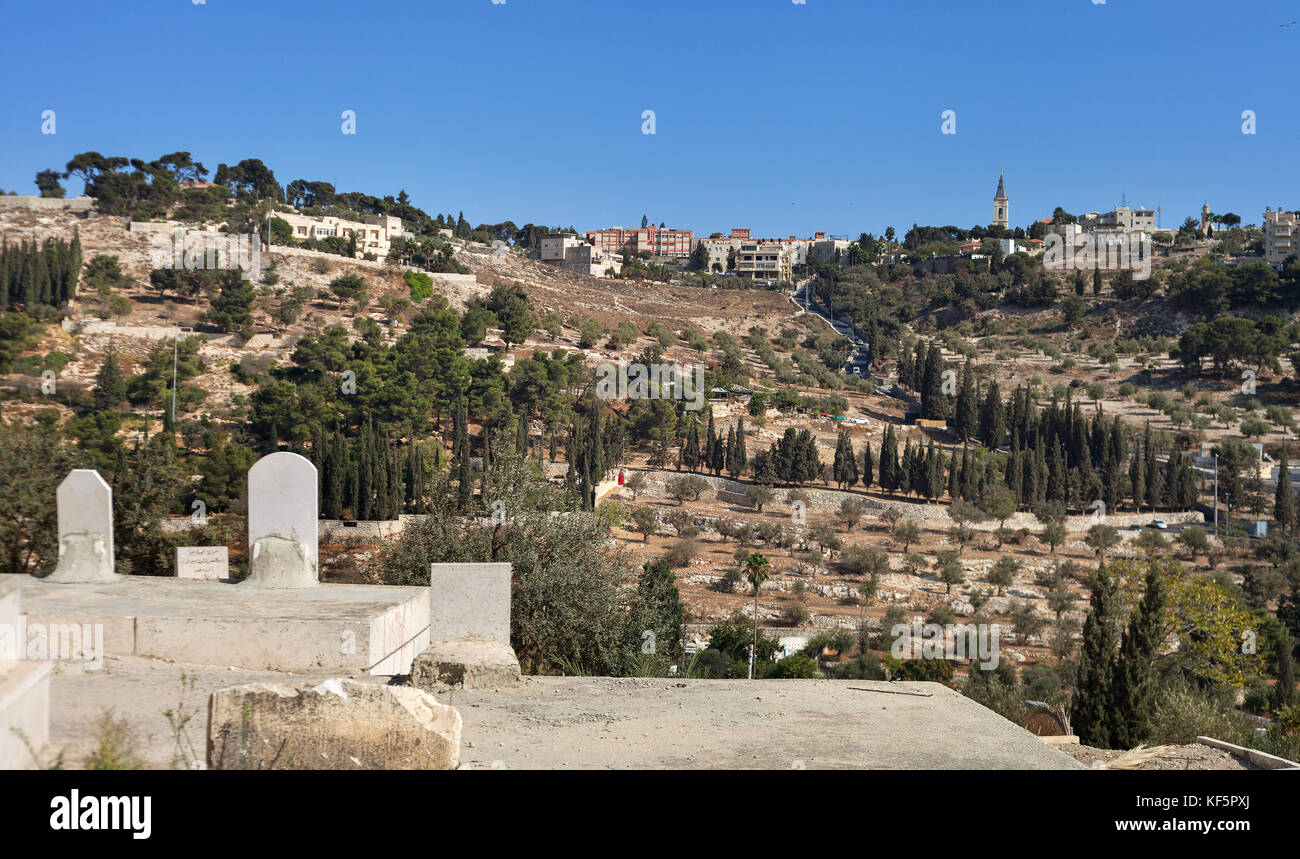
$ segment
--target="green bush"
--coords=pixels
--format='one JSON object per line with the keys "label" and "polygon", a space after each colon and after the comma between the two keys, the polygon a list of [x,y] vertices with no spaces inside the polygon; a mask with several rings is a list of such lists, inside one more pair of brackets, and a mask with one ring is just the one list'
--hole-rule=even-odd
{"label": "green bush", "polygon": [[433,295],[433,282],[431,277],[425,273],[406,270],[403,276],[410,290],[411,299],[417,303]]}
{"label": "green bush", "polygon": [[810,679],[818,676],[816,661],[801,653],[797,653],[776,662],[764,676],[769,679]]}

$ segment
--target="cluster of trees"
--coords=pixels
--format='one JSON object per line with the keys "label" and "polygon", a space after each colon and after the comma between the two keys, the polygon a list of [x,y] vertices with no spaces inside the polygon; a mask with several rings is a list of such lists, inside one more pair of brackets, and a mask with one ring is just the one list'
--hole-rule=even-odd
{"label": "cluster of trees", "polygon": [[47,239],[38,244],[35,240],[10,244],[6,241],[0,243],[0,313],[12,307],[22,307],[29,316],[43,318],[64,307],[76,293],[82,267],[82,251],[79,234],[75,234],[71,241]]}
{"label": "cluster of trees", "polygon": [[402,513],[418,513],[427,508],[430,474],[443,466],[441,444],[432,445],[432,459],[426,459],[424,446],[414,443],[399,445],[392,439],[377,432],[369,421],[350,438],[336,426],[313,439],[309,454],[318,471],[321,514],[328,518],[338,519],[346,518],[392,520]]}
{"label": "cluster of trees", "polygon": [[[1211,694],[1255,684],[1268,700],[1247,706],[1284,713],[1295,700],[1294,650],[1291,632],[1280,610],[1276,621],[1259,610],[1252,612],[1242,604],[1240,591],[1211,579],[1189,576],[1173,561],[1150,556],[1144,564],[1129,562],[1100,565],[1091,582],[1091,609],[1084,625],[1071,711],[1072,726],[1083,742],[1097,747],[1128,749],[1145,742],[1158,741],[1181,726],[1161,725],[1154,714],[1167,688],[1187,684]],[[1271,690],[1258,679],[1268,669],[1278,681]],[[1241,646],[1247,636],[1258,636],[1256,649]]]}
{"label": "cluster of trees", "polygon": [[728,428],[725,436],[715,431],[712,409],[708,409],[707,425],[701,442],[698,419],[693,414],[688,418],[689,427],[681,439],[677,468],[695,472],[702,470],[717,476],[727,472],[733,479],[741,477],[747,466],[746,433],[743,417]]}
{"label": "cluster of trees", "polygon": [[1266,263],[1257,262],[1230,268],[1207,255],[1186,266],[1176,264],[1167,269],[1166,291],[1171,300],[1182,309],[1206,319],[1211,319],[1235,310],[1267,311],[1279,306],[1293,307],[1300,303],[1300,260],[1290,258],[1279,272]]}
{"label": "cluster of trees", "polygon": [[1197,322],[1188,327],[1180,336],[1174,356],[1188,369],[1202,375],[1205,369],[1205,359],[1211,359],[1215,369],[1221,377],[1243,365],[1260,372],[1266,369],[1280,370],[1279,358],[1300,341],[1300,325],[1280,316],[1266,316],[1256,319],[1225,315],[1207,321]]}
{"label": "cluster of trees", "polygon": [[786,429],[781,439],[756,455],[751,465],[755,481],[764,485],[790,484],[799,485],[823,478],[823,467],[817,450],[815,438],[808,429],[797,430],[792,427]]}
{"label": "cluster of trees", "polygon": [[[182,197],[181,182],[200,181],[209,173],[201,162],[194,161],[189,152],[176,152],[148,162],[141,159],[118,156],[105,156],[92,151],[76,154],[65,166],[60,178],[80,177],[85,187],[85,194],[95,200],[96,206],[101,212],[147,220],[164,216]],[[42,171],[36,179],[43,196],[61,196],[62,186],[57,187],[58,171]]]}

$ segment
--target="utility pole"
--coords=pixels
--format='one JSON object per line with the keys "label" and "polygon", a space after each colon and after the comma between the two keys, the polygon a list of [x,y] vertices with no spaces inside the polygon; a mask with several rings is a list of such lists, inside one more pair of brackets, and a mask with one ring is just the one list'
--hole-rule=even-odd
{"label": "utility pole", "polygon": [[177,361],[178,343],[179,337],[175,337],[173,344],[173,380],[171,396],[171,424],[174,432],[176,427],[175,420],[175,408],[177,392],[176,393],[177,380]]}
{"label": "utility pole", "polygon": [[1216,453],[1214,457],[1215,468],[1214,471],[1214,522],[1215,536],[1219,537],[1218,512],[1218,478],[1219,472],[1218,457]]}

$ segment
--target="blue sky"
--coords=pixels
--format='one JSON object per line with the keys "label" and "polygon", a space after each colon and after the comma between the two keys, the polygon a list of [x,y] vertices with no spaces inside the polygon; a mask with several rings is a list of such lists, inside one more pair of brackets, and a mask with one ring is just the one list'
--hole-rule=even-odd
{"label": "blue sky", "polygon": [[[1265,204],[1300,207],[1300,66],[1300,16],[1296,0],[1107,0],[805,0],[505,0],[348,1],[139,0],[129,3],[46,1],[8,6],[0,56],[0,188],[34,194],[33,175],[85,150],[150,159],[184,149],[209,166],[260,156],[284,183],[303,177],[382,196],[404,189],[430,213],[463,210],[471,222],[572,224],[581,229],[651,220],[705,234],[747,225],[758,235],[903,231],[914,224],[988,224],[999,167],[1006,167],[1013,225],[1023,225],[1061,205],[1073,212],[1108,209],[1127,193],[1130,204],[1162,208],[1165,228],[1199,211],[1202,202],[1257,224]],[[356,135],[340,133],[344,109],[356,110]],[[1257,114],[1257,134],[1241,134],[1243,109]],[[41,113],[56,110],[56,134],[41,134]],[[944,110],[955,110],[957,134],[940,134]],[[655,110],[655,135],[642,134],[642,111]]]}

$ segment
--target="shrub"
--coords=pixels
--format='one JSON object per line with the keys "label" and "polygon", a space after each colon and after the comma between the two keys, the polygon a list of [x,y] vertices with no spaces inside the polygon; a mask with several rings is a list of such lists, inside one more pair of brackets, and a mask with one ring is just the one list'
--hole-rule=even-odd
{"label": "shrub", "polygon": [[694,539],[680,538],[673,543],[666,554],[665,559],[670,566],[676,568],[685,567],[698,556],[699,550],[698,544]]}
{"label": "shrub", "polygon": [[775,663],[766,674],[765,678],[776,679],[811,679],[817,677],[817,666],[815,661],[809,657],[802,654],[794,654]]}
{"label": "shrub", "polygon": [[433,293],[433,282],[431,277],[425,273],[406,270],[404,274],[404,278],[409,288],[411,300],[418,302],[430,297]]}

